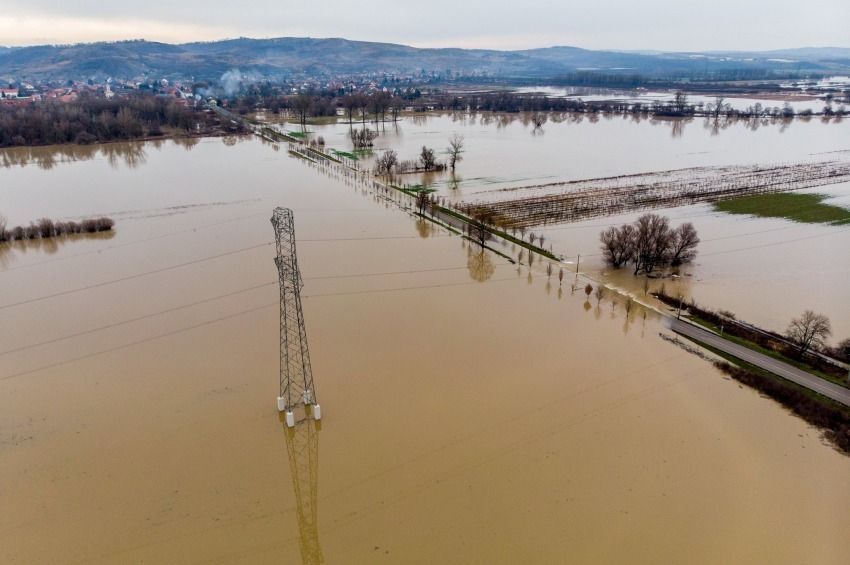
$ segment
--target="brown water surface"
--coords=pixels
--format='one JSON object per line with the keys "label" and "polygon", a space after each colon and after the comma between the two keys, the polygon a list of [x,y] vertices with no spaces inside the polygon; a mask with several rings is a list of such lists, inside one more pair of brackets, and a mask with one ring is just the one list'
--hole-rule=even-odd
{"label": "brown water surface", "polygon": [[[343,179],[335,179],[256,140],[229,145],[206,139],[189,152],[171,143],[138,145],[146,160],[134,170],[98,159],[64,162],[51,169],[9,168],[2,175],[24,182],[3,183],[2,207],[13,218],[110,214],[118,220],[114,238],[69,242],[54,249],[12,248],[0,268],[0,561],[7,563],[315,563],[438,563],[689,562],[844,563],[850,548],[850,460],[822,443],[818,433],[771,401],[723,377],[712,365],[659,339],[663,327],[651,311],[585,295],[535,269],[520,267],[416,221],[391,202]],[[316,385],[324,416],[320,429],[303,428],[288,438],[275,408],[278,374],[278,296],[269,215],[277,204],[294,208],[306,315]]]}

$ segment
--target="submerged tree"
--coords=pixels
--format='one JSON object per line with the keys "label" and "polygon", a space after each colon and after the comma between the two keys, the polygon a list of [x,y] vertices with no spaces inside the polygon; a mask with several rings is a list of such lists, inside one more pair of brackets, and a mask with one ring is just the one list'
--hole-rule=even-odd
{"label": "submerged tree", "polygon": [[600,235],[600,240],[602,244],[603,258],[614,267],[618,268],[625,264],[632,258],[633,246],[634,227],[628,223],[618,228],[613,226],[604,231]]}
{"label": "submerged tree", "polygon": [[696,248],[700,241],[695,228],[692,223],[687,222],[674,229],[672,235],[669,261],[674,267],[691,261],[695,258],[697,253]]}
{"label": "submerged tree", "polygon": [[343,97],[341,101],[341,105],[345,112],[346,117],[347,116],[350,127],[353,123],[354,114],[359,106],[359,102],[358,98],[354,95],[349,94]]}
{"label": "submerged tree", "polygon": [[304,128],[306,127],[306,120],[313,102],[311,97],[306,94],[298,94],[292,101],[292,108],[298,117],[300,125]]}
{"label": "submerged tree", "polygon": [[429,171],[435,169],[437,164],[436,157],[434,150],[423,145],[419,158],[421,163],[424,170]]}
{"label": "submerged tree", "polygon": [[543,112],[535,112],[531,117],[531,121],[534,126],[534,130],[540,130],[545,125],[548,120],[547,114]]}
{"label": "submerged tree", "polygon": [[456,167],[456,163],[462,160],[462,156],[464,144],[464,136],[456,133],[449,139],[449,145],[448,149],[449,157],[449,165],[452,171],[454,171]]}
{"label": "submerged tree", "polygon": [[373,146],[374,140],[378,135],[378,133],[367,128],[363,128],[361,129],[354,129],[350,131],[350,136],[354,149],[366,149]]}
{"label": "submerged tree", "polygon": [[391,175],[398,162],[398,154],[393,150],[387,150],[376,160],[375,169],[377,175]]}
{"label": "submerged tree", "polygon": [[649,274],[658,266],[669,264],[676,266],[693,260],[696,255],[696,248],[700,240],[695,229],[691,223],[685,223],[675,229],[670,228],[668,218],[650,212],[641,216],[632,224],[609,228],[600,233],[601,247],[605,261],[617,269],[631,261],[634,266],[634,275],[643,272]]}

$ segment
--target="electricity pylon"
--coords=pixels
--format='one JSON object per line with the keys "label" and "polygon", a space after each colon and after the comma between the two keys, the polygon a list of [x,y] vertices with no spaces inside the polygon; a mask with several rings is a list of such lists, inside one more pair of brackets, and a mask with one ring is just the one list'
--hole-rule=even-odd
{"label": "electricity pylon", "polygon": [[294,408],[300,405],[306,406],[313,405],[312,413],[316,420],[321,420],[321,410],[316,397],[313,381],[300,293],[303,283],[298,266],[292,209],[277,207],[272,214],[271,222],[275,230],[276,252],[275,262],[278,268],[280,293],[280,386],[277,401],[278,410],[285,413],[285,422],[288,427],[293,427],[295,423]]}
{"label": "electricity pylon", "polygon": [[308,419],[297,427],[285,429],[287,450],[296,503],[296,515],[299,531],[299,543],[303,565],[319,565],[324,563],[318,534],[317,512],[318,500],[318,435],[321,423]]}

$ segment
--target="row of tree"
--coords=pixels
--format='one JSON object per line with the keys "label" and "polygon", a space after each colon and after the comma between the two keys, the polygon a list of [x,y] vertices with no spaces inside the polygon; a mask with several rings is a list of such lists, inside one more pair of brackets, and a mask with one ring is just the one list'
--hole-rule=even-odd
{"label": "row of tree", "polygon": [[7,220],[0,215],[0,242],[19,241],[38,239],[44,239],[82,233],[93,233],[112,230],[114,222],[111,218],[104,217],[85,219],[79,222],[71,221],[55,221],[48,218],[44,218],[27,226],[17,226],[7,229]]}
{"label": "row of tree", "polygon": [[[449,144],[446,150],[448,157],[448,164],[438,161],[435,150],[423,145],[418,160],[399,161],[397,152],[393,150],[388,150],[382,153],[375,161],[375,175],[390,175],[397,173],[444,171],[447,167],[454,171],[458,162],[463,159],[464,145],[464,136],[455,133],[449,140]],[[352,129],[352,133],[358,131]]]}
{"label": "row of tree", "polygon": [[221,124],[214,114],[183,105],[175,99],[148,95],[139,95],[126,98],[108,100],[91,96],[83,96],[73,102],[44,101],[22,106],[0,106],[0,147],[74,143],[81,144],[162,136],[166,127],[183,134],[210,133]]}
{"label": "row of tree", "polygon": [[[671,101],[638,102],[622,100],[603,100],[585,101],[579,98],[551,97],[502,91],[488,93],[456,94],[434,92],[414,101],[385,91],[339,95],[334,92],[307,93],[264,99],[251,98],[235,100],[235,108],[243,114],[260,107],[276,112],[287,109],[304,125],[309,117],[334,116],[340,108],[350,125],[359,120],[364,126],[368,120],[386,121],[388,115],[392,121],[398,120],[401,111],[409,105],[416,111],[434,110],[502,112],[510,113],[523,112],[543,114],[550,112],[560,113],[611,114],[651,116],[734,118],[762,118],[791,119],[798,114],[788,102],[778,106],[768,106],[758,102],[744,109],[734,108],[720,95],[711,102],[694,104],[689,102],[687,94],[682,91],[677,92]],[[848,114],[848,108],[843,104],[828,99],[821,113],[825,116],[843,116]],[[808,109],[799,114],[809,116],[816,114]]]}
{"label": "row of tree", "polygon": [[696,257],[699,238],[693,224],[688,222],[672,229],[668,218],[654,213],[641,215],[633,224],[625,224],[619,227],[612,226],[600,233],[601,247],[605,261],[616,269],[631,263],[634,267],[634,275],[644,272],[648,274],[659,267],[667,265],[677,266],[691,261]]}

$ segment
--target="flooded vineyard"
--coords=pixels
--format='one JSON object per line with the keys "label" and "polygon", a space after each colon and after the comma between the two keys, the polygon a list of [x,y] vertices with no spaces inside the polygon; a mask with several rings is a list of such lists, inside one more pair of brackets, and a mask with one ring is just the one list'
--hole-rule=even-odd
{"label": "flooded vineyard", "polygon": [[484,193],[480,200],[460,204],[459,208],[475,217],[488,217],[494,224],[510,228],[543,226],[654,208],[668,208],[703,202],[712,202],[744,196],[790,191],[837,184],[850,181],[850,161],[826,161],[791,165],[738,167],[694,168],[605,178],[558,182],[532,186],[525,186]]}

